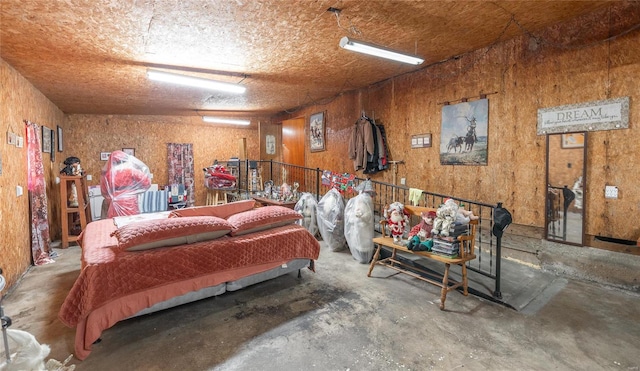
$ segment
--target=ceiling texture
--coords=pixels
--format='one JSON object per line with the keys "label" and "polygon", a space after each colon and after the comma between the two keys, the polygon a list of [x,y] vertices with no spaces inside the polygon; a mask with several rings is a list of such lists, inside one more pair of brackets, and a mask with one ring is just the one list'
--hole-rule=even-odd
{"label": "ceiling texture", "polygon": [[[328,101],[339,94],[420,69],[511,38],[541,30],[547,27],[599,9],[610,3],[606,1],[422,1],[398,0],[173,0],[1,0],[0,56],[67,114],[196,115],[215,112],[244,117],[269,116]],[[148,68],[177,72],[245,85],[247,90],[242,96],[171,85],[148,80],[145,74]],[[426,61],[417,67],[348,51],[338,46],[343,35],[421,56]],[[329,11],[330,6],[341,11]]]}

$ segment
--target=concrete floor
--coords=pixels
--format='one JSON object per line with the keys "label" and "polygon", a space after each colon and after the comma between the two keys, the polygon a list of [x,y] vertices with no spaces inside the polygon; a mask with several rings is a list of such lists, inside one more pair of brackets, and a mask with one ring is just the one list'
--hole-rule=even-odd
{"label": "concrete floor", "polygon": [[[640,370],[640,297],[636,293],[563,278],[552,279],[546,290],[523,288],[510,284],[521,280],[526,282],[549,281],[542,271],[505,260],[503,266],[511,264],[510,273],[503,281],[503,296],[520,299],[516,310],[471,295],[466,297],[457,292],[448,294],[445,311],[439,311],[439,290],[434,286],[379,266],[374,271],[375,278],[366,278],[368,266],[354,261],[348,251],[334,253],[324,246],[314,274],[305,270],[301,279],[292,274],[239,291],[119,323],[103,333],[102,342],[94,345],[92,354],[84,361],[73,360],[77,370],[450,370]],[[79,247],[57,251],[60,255],[54,264],[32,268],[3,301],[5,313],[13,319],[12,328],[30,332],[42,343],[51,345],[50,359],[65,360],[73,351],[74,329],[66,328],[57,318],[58,309],[79,271]],[[536,297],[522,299],[529,291]]]}

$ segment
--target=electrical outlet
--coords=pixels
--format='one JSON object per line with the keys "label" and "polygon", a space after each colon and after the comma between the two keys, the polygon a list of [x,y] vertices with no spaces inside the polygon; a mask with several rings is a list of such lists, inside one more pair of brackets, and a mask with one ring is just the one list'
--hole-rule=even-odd
{"label": "electrical outlet", "polygon": [[618,197],[618,187],[614,186],[605,186],[605,198],[612,199],[617,199]]}
{"label": "electrical outlet", "polygon": [[92,181],[92,175],[88,174],[86,177],[87,182],[88,181]]}
{"label": "electrical outlet", "polygon": [[400,184],[402,185],[406,185],[406,178],[401,178],[400,180]]}

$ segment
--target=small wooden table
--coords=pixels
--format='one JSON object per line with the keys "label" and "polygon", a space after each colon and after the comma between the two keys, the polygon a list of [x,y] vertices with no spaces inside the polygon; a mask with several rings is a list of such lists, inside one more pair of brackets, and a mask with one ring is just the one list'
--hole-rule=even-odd
{"label": "small wooden table", "polygon": [[254,195],[253,199],[264,206],[270,205],[273,206],[283,206],[292,209],[294,208],[297,202],[295,201],[285,202],[266,198],[260,197],[255,197]]}

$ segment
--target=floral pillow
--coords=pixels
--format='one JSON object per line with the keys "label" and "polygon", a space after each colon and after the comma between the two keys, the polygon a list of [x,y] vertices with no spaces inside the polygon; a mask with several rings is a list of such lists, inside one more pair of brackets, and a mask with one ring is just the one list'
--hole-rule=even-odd
{"label": "floral pillow", "polygon": [[232,230],[233,226],[228,222],[221,218],[210,216],[197,216],[193,217],[171,218],[156,220],[152,220],[129,224],[116,229],[111,235],[116,237],[118,241],[117,248],[126,251],[139,251],[162,247],[173,246],[193,243],[218,238],[227,234]]}
{"label": "floral pillow", "polygon": [[226,219],[231,224],[233,228],[230,234],[233,236],[238,236],[294,223],[303,217],[299,213],[289,208],[281,206],[266,206],[235,214]]}
{"label": "floral pillow", "polygon": [[213,216],[225,219],[234,214],[252,209],[255,204],[255,200],[251,199],[252,200],[245,200],[228,203],[227,204],[203,206],[193,207],[175,210],[169,214],[169,218],[179,217],[202,216]]}

